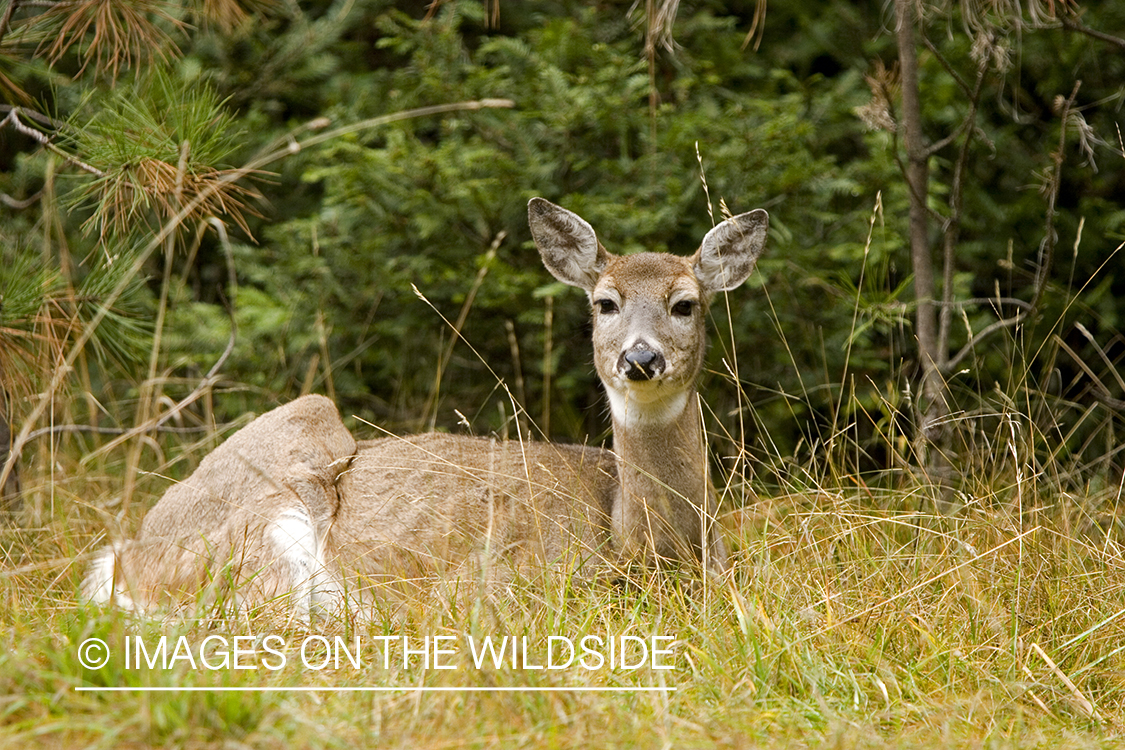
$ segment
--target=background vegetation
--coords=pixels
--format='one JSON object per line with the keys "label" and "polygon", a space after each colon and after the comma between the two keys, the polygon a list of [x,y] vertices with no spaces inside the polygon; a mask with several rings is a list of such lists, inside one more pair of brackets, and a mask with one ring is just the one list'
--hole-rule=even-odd
{"label": "background vegetation", "polygon": [[[230,0],[3,2],[0,31],[0,454],[8,528],[0,534],[0,587],[6,604],[0,663],[0,742],[107,745],[307,744],[580,745],[597,736],[628,746],[752,746],[763,744],[1112,746],[1125,720],[1120,496],[1125,294],[1125,156],[1120,127],[1125,75],[1125,10],[1120,4],[893,2],[712,3],[444,2]],[[687,653],[672,698],[371,696],[325,709],[314,699],[183,695],[110,701],[69,692],[93,679],[73,662],[73,645],[92,632],[118,637],[134,624],[75,604],[84,555],[108,535],[131,533],[145,508],[249,415],[313,390],[333,397],[359,435],[430,428],[514,435],[514,419],[550,438],[602,443],[609,427],[589,353],[586,300],[543,273],[526,225],[526,201],[538,194],[584,215],[610,250],[691,250],[723,213],[766,207],[772,216],[768,251],[747,287],[716,303],[710,367],[704,382],[716,468],[738,553],[739,597],[718,592],[698,600],[649,581],[644,596],[528,589],[486,625],[543,634],[605,632],[659,622],[679,634]],[[412,625],[418,633],[474,628],[463,612],[429,612],[420,604]],[[404,684],[434,677],[364,674],[360,684]],[[186,684],[186,675],[112,677]],[[318,677],[286,674],[280,683],[309,686]]]}

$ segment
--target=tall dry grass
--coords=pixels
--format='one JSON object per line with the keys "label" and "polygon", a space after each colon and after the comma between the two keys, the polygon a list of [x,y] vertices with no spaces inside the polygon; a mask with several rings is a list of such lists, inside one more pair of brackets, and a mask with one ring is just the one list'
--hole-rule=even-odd
{"label": "tall dry grass", "polygon": [[[956,483],[919,469],[903,420],[873,420],[875,436],[855,428],[868,400],[853,386],[840,386],[836,421],[816,436],[823,448],[804,458],[775,451],[762,424],[757,443],[746,444],[754,404],[711,416],[713,442],[728,454],[715,457],[726,529],[733,547],[733,580],[728,586],[665,573],[638,573],[626,584],[577,585],[563,570],[515,580],[500,593],[479,589],[405,600],[365,625],[325,621],[307,630],[282,621],[211,611],[198,619],[148,620],[79,603],[78,589],[88,555],[109,536],[129,533],[171,480],[185,475],[235,424],[216,429],[205,405],[224,396],[214,385],[182,414],[181,432],[141,432],[122,442],[92,432],[60,432],[24,453],[25,512],[0,531],[0,746],[23,747],[579,747],[1114,747],[1125,732],[1125,561],[1115,460],[1092,466],[1067,465],[1043,450],[1042,437],[1064,423],[1026,379],[1014,389],[1021,399],[979,396],[980,410],[954,413],[964,439]],[[474,669],[461,648],[454,671],[427,668],[419,656],[386,664],[370,648],[361,667],[301,668],[296,647],[311,634],[372,644],[382,635],[409,638],[526,637],[515,662]],[[126,638],[168,638],[199,646],[207,638],[273,634],[285,641],[286,668],[208,669],[180,661],[170,668],[126,668],[120,655]],[[548,637],[617,636],[674,638],[673,669],[540,669]],[[102,638],[115,654],[103,668],[89,669],[78,660],[78,646],[91,637]],[[895,453],[886,470],[868,475],[861,458],[877,442]],[[723,358],[714,374],[731,393],[741,393],[737,365]],[[81,418],[81,399],[53,405],[56,424]],[[164,384],[163,394],[191,393],[194,384]],[[171,407],[163,400],[146,406],[151,421]],[[129,475],[137,477],[129,504],[122,493]],[[131,688],[124,692],[87,692],[82,687]],[[901,407],[901,394],[888,394],[888,406]]]}

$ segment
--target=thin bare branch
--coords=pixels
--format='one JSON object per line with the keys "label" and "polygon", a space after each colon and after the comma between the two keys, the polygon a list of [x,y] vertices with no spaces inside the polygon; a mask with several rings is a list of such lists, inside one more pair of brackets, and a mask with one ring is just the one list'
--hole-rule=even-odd
{"label": "thin bare branch", "polygon": [[998,332],[1015,326],[1024,321],[1030,312],[1030,307],[1014,317],[995,321],[971,337],[969,341],[952,357],[945,364],[942,372],[949,373],[956,369],[963,360],[982,343]]}
{"label": "thin bare branch", "polygon": [[741,45],[741,49],[745,50],[752,41],[754,51],[758,50],[764,34],[764,25],[767,8],[767,0],[757,0],[755,4],[753,17],[751,22],[751,26]]}
{"label": "thin bare branch", "polygon": [[35,204],[42,197],[42,189],[28,198],[22,200],[14,198],[0,191],[0,202],[6,206],[15,210],[23,210],[28,208]]}
{"label": "thin bare branch", "polygon": [[36,110],[4,104],[0,104],[0,112],[10,112],[15,109],[19,109],[19,115],[47,127],[60,131],[68,127],[67,123],[52,118]]}
{"label": "thin bare branch", "polygon": [[[32,431],[28,437],[28,442],[47,436],[76,433],[86,433],[104,435],[124,435],[133,431],[128,428],[111,427],[83,424],[65,424],[61,425],[53,425]],[[151,428],[160,432],[174,434],[189,434],[213,431],[209,425],[188,426],[173,426],[157,425]]]}
{"label": "thin bare branch", "polygon": [[923,44],[955,82],[966,96],[970,96],[972,90],[968,83],[960,75],[957,71],[940,52],[934,44],[933,44],[924,33],[920,36]]}
{"label": "thin bare branch", "polygon": [[1052,263],[1057,238],[1054,227],[1057,201],[1061,183],[1061,175],[1065,154],[1066,136],[1070,113],[1073,107],[1082,82],[1080,80],[1075,82],[1072,92],[1061,108],[1060,117],[1060,131],[1058,148],[1052,156],[1054,163],[1054,169],[1051,180],[1047,209],[1045,237],[1039,265],[1037,269],[1034,297],[1031,302],[1033,308],[1037,307],[1044,288],[1047,272]]}
{"label": "thin bare branch", "polygon": [[19,132],[31,138],[69,163],[98,177],[105,177],[106,173],[68,153],[54,144],[48,136],[39,131],[24,124],[19,118],[24,109],[19,107],[12,107],[7,116],[0,123],[0,128],[9,125]]}
{"label": "thin bare branch", "polygon": [[175,428],[165,428],[166,423],[177,416],[221,381],[220,371],[234,350],[237,337],[237,325],[233,303],[237,295],[237,278],[233,255],[225,225],[218,218],[212,217],[205,222],[214,227],[219,237],[224,253],[227,265],[229,294],[232,302],[226,306],[231,329],[225,349],[207,373],[190,393],[162,414],[143,421],[131,428],[108,434],[116,434],[120,436],[86,457],[86,461],[110,451],[133,437],[155,430],[160,431],[175,431]]}
{"label": "thin bare branch", "polygon": [[1080,33],[1121,48],[1125,50],[1125,38],[1118,37],[1087,27],[1078,20],[1062,17],[1060,20],[1063,28]]}
{"label": "thin bare branch", "polygon": [[[975,128],[975,122],[987,70],[987,58],[983,58],[978,64],[977,79],[969,100],[969,109],[958,131],[963,132],[964,137],[954,169],[949,200],[950,215],[943,228],[943,254],[942,305],[939,314],[938,350],[939,368],[944,368],[949,349],[949,337],[952,324],[952,306],[954,263],[954,257],[960,233],[964,188],[964,175],[967,169]],[[935,147],[942,145],[946,139],[928,148],[928,154],[936,153]]]}
{"label": "thin bare branch", "polygon": [[961,300],[945,301],[939,304],[953,308],[962,308],[974,305],[981,305],[985,304],[998,305],[1009,305],[1023,309],[1031,309],[1031,304],[1027,301],[1019,298],[1007,297],[978,297]]}
{"label": "thin bare branch", "polygon": [[1041,248],[1040,259],[1036,273],[1033,297],[1026,308],[1013,317],[994,322],[972,337],[945,365],[943,369],[945,373],[952,372],[966,356],[976,349],[981,343],[1000,331],[1011,328],[1025,321],[1037,308],[1046,284],[1047,273],[1052,263],[1056,240],[1054,225],[1057,199],[1061,183],[1062,166],[1065,156],[1066,135],[1068,118],[1082,82],[1077,81],[1069,97],[1062,106],[1060,114],[1060,132],[1058,150],[1051,155],[1054,165],[1049,188],[1045,233]]}

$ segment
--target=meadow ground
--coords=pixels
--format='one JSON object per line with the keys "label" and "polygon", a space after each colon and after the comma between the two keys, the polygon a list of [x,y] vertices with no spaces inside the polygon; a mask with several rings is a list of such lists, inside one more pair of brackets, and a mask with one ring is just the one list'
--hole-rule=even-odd
{"label": "meadow ground", "polygon": [[[753,495],[749,489],[724,519],[735,553],[735,586],[689,584],[672,574],[641,575],[630,585],[571,586],[565,574],[516,583],[496,596],[435,597],[404,604],[363,626],[317,621],[308,629],[267,617],[148,621],[78,603],[78,589],[89,552],[102,541],[121,478],[55,455],[51,477],[23,477],[41,522],[7,525],[0,536],[0,747],[358,748],[571,747],[707,748],[800,747],[869,748],[1084,748],[1125,746],[1125,564],[1115,486],[1078,496],[1048,492],[1019,473],[1009,486],[945,496],[923,482],[904,482],[896,489],[806,487]],[[154,478],[124,520],[128,529],[164,483]],[[496,654],[482,651],[488,637]]]}

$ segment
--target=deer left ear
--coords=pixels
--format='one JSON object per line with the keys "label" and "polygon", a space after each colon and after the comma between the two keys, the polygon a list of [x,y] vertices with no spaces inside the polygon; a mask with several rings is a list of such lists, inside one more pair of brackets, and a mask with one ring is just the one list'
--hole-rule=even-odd
{"label": "deer left ear", "polygon": [[581,288],[588,292],[592,291],[610,258],[610,254],[601,246],[591,225],[576,214],[541,198],[532,198],[528,205],[529,224],[533,238],[546,268],[559,280],[567,284]]}
{"label": "deer left ear", "polygon": [[710,294],[736,288],[748,278],[764,248],[768,229],[768,213],[764,210],[759,209],[725,220],[708,232],[692,261],[696,276],[704,292]]}

